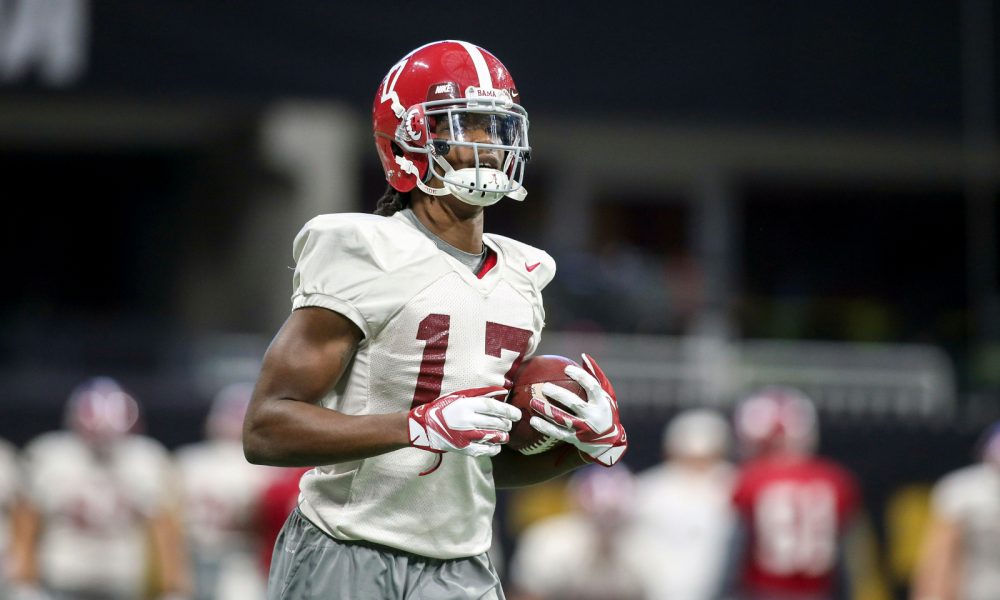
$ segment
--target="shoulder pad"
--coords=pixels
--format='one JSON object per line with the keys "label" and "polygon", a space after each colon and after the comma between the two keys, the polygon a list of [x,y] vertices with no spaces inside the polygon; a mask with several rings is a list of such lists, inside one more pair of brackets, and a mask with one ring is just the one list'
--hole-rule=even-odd
{"label": "shoulder pad", "polygon": [[323,215],[310,220],[297,235],[293,245],[294,269],[292,307],[318,306],[340,313],[356,324],[366,338],[379,329],[405,299],[400,293],[389,295],[369,292],[386,284],[386,276],[391,274],[428,272],[428,259],[439,254],[436,245],[421,233],[401,220],[369,214],[348,213]]}
{"label": "shoulder pad", "polygon": [[522,242],[504,236],[493,234],[486,234],[487,238],[498,246],[504,252],[508,267],[512,271],[520,273],[532,282],[533,287],[540,291],[553,279],[556,271],[556,264],[554,259],[545,251]]}
{"label": "shoulder pad", "polygon": [[293,256],[297,263],[312,248],[320,244],[329,250],[350,254],[356,257],[368,257],[371,265],[390,272],[398,261],[409,262],[405,259],[412,254],[415,245],[433,244],[425,236],[397,220],[367,213],[338,213],[317,216],[306,223],[296,236],[293,245]]}

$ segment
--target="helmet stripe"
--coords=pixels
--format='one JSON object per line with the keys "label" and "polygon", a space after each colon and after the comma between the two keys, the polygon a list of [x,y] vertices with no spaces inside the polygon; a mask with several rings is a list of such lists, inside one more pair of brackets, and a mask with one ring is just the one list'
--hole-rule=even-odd
{"label": "helmet stripe", "polygon": [[493,89],[493,83],[489,68],[484,56],[478,47],[467,42],[455,40],[456,42],[465,48],[472,60],[478,75],[480,88],[489,89]]}

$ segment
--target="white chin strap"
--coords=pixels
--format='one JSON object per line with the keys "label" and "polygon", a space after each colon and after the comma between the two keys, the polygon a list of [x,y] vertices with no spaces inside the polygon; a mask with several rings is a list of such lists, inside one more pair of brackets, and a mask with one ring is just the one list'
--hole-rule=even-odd
{"label": "white chin strap", "polygon": [[496,203],[505,196],[522,202],[528,193],[523,186],[511,182],[510,178],[502,171],[487,167],[455,169],[444,159],[434,161],[445,170],[443,177],[434,173],[444,184],[444,188],[433,188],[418,179],[416,184],[420,190],[429,195],[436,196],[452,195],[462,201],[472,205],[485,207]]}

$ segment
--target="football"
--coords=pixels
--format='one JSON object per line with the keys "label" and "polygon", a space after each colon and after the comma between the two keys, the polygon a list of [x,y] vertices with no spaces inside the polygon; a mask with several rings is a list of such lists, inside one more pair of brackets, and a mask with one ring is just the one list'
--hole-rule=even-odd
{"label": "football", "polygon": [[[542,398],[540,388],[545,383],[552,383],[568,390],[586,400],[586,393],[580,385],[564,373],[565,367],[569,365],[581,366],[576,362],[566,357],[555,355],[541,355],[533,357],[521,364],[513,377],[513,386],[507,398],[507,402],[519,408],[523,415],[520,421],[514,423],[507,446],[525,455],[532,455],[544,452],[563,442],[544,435],[532,428],[529,422],[533,412],[530,406],[530,401],[535,394]],[[560,404],[550,398],[545,398],[550,402],[563,408]]]}

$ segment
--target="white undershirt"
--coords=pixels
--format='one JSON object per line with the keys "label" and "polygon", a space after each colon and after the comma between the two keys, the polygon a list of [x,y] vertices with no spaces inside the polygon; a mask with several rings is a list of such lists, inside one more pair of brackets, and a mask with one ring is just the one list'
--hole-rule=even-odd
{"label": "white undershirt", "polygon": [[435,243],[438,248],[451,256],[466,266],[474,273],[478,273],[482,266],[486,258],[487,253],[485,243],[480,253],[472,253],[466,252],[455,247],[437,236],[419,220],[413,211],[409,208],[404,208],[399,212],[404,216],[419,230]]}

